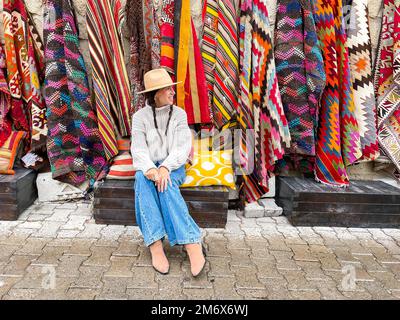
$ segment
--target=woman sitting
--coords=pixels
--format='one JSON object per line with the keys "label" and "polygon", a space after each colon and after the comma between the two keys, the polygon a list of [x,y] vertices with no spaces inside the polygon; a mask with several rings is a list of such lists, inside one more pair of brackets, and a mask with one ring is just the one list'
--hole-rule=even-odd
{"label": "woman sitting", "polygon": [[203,254],[201,239],[201,231],[190,215],[186,204],[180,192],[179,186],[185,181],[185,164],[190,154],[192,139],[191,131],[188,126],[186,112],[181,108],[173,105],[175,92],[173,88],[174,83],[165,69],[155,69],[146,73],[144,77],[145,90],[141,92],[146,94],[146,106],[134,114],[132,120],[132,134],[131,151],[135,173],[135,202],[136,220],[143,235],[145,244],[150,248],[154,270],[166,275],[169,271],[169,263],[164,251],[162,241],[167,234],[170,245],[184,245],[189,256],[192,276],[198,276],[204,268],[206,260]]}

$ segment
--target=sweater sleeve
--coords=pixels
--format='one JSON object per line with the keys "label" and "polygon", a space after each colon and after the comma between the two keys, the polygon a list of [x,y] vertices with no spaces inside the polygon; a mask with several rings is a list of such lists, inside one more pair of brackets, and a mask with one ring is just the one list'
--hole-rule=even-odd
{"label": "sweater sleeve", "polygon": [[132,118],[131,146],[131,153],[133,160],[133,166],[135,171],[141,171],[145,173],[152,168],[157,168],[151,159],[150,154],[146,140],[145,129],[144,123],[139,114],[135,114]]}
{"label": "sweater sleeve", "polygon": [[177,118],[177,124],[175,128],[173,144],[171,149],[166,159],[159,165],[166,167],[170,172],[177,169],[183,165],[184,165],[188,158],[191,150],[192,142],[192,134],[187,122],[187,117],[186,112],[181,108]]}

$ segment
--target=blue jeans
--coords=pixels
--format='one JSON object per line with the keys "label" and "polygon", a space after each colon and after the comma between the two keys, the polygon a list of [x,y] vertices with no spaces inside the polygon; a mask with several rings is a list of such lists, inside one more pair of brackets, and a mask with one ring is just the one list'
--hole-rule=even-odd
{"label": "blue jeans", "polygon": [[163,238],[167,235],[171,246],[178,244],[201,243],[201,231],[189,213],[187,206],[180,192],[179,186],[184,182],[186,174],[184,164],[183,166],[171,172],[170,177],[172,182],[172,186],[168,183],[167,191],[162,192],[158,192],[154,182],[146,178],[142,171],[137,171],[135,175],[135,181],[134,185],[135,191],[135,208],[136,220],[143,235],[146,247]]}

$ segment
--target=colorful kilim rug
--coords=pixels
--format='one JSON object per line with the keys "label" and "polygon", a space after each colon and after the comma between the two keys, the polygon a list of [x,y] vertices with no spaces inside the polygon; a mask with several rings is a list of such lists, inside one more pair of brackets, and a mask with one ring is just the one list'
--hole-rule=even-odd
{"label": "colorful kilim rug", "polygon": [[363,160],[375,160],[379,155],[379,151],[377,131],[376,110],[376,105],[373,81],[372,66],[372,53],[368,16],[368,0],[343,0],[344,14],[344,19],[346,28],[347,38],[346,46],[348,47],[351,78],[351,82],[353,89],[355,112],[359,128],[362,148]]}
{"label": "colorful kilim rug", "polygon": [[378,106],[377,110],[378,118],[378,132],[379,144],[382,151],[392,160],[398,171],[400,171],[400,0],[384,0],[383,5],[383,11],[382,26],[377,58],[375,66],[375,87]]}
{"label": "colorful kilim rug", "polygon": [[239,41],[238,36],[238,11],[234,1],[214,0],[205,0],[204,9],[204,26],[201,50],[207,82],[209,94],[209,101],[213,116],[214,123],[219,130],[237,114],[239,104],[238,100],[239,94],[239,49],[238,45]]}
{"label": "colorful kilim rug", "polygon": [[6,142],[10,135],[12,130],[12,123],[9,117],[8,113],[10,109],[11,105],[11,101],[10,92],[5,74],[6,70],[6,64],[4,52],[2,44],[0,44],[0,148]]}
{"label": "colorful kilim rug", "polygon": [[31,95],[30,88],[30,76],[28,57],[26,53],[28,52],[27,33],[27,12],[24,4],[22,0],[13,0],[4,2],[3,7],[3,18],[4,32],[5,50],[7,69],[7,78],[12,100],[12,104],[10,114],[16,129],[21,131],[30,132],[30,124],[29,117],[30,111],[25,104],[29,101]]}
{"label": "colorful kilim rug", "polygon": [[98,128],[96,115],[91,105],[88,79],[83,58],[79,50],[79,39],[73,6],[71,0],[46,0],[44,7],[44,35],[46,70],[45,77],[45,95],[47,107],[47,114],[49,133],[47,147],[53,178],[74,185],[79,185],[88,180],[92,183],[101,176],[102,171],[106,164],[103,147]]}
{"label": "colorful kilim rug", "polygon": [[322,96],[319,113],[319,122],[316,152],[316,179],[320,182],[336,186],[348,186],[349,180],[345,166],[353,163],[362,157],[360,136],[355,111],[350,75],[350,68],[345,33],[341,0],[313,0],[315,7],[315,18],[318,36],[323,54],[326,73],[326,86]]}
{"label": "colorful kilim rug", "polygon": [[41,86],[43,78],[43,54],[41,41],[30,17],[22,0],[10,0],[4,2],[3,18],[6,64],[7,66],[7,79],[12,101],[11,102],[10,117],[15,128],[24,131],[28,133],[27,137],[33,151],[45,149],[47,131],[45,115],[46,112],[45,103],[41,93]]}
{"label": "colorful kilim rug", "polygon": [[131,88],[132,103],[133,111],[135,112],[145,106],[145,95],[136,93],[144,90],[143,83],[143,77],[145,73],[151,69],[151,43],[146,43],[145,31],[143,21],[144,21],[143,8],[143,0],[128,0],[126,5],[127,19],[127,24],[129,32],[130,44],[130,56],[129,73]]}
{"label": "colorful kilim rug", "polygon": [[317,111],[322,92],[325,86],[325,72],[314,20],[310,0],[278,0],[275,37],[275,58],[280,92],[291,135],[291,144],[289,153],[298,155],[315,156],[315,150],[317,127]]}
{"label": "colorful kilim rug", "polygon": [[87,19],[89,47],[91,59],[91,65],[94,93],[94,99],[98,117],[99,129],[107,160],[109,160],[118,154],[117,137],[125,137],[130,135],[130,123],[133,110],[131,106],[130,85],[126,67],[124,59],[124,55],[121,30],[123,9],[120,0],[88,0],[86,17]]}
{"label": "colorful kilim rug", "polygon": [[240,156],[240,165],[244,175],[244,190],[246,201],[251,202],[256,200],[268,190],[268,179],[274,169],[275,162],[283,157],[285,149],[290,146],[290,134],[288,124],[284,112],[279,91],[274,59],[271,32],[268,17],[267,0],[244,0],[241,5],[240,32],[240,79],[241,99],[239,117],[239,124],[241,129]]}

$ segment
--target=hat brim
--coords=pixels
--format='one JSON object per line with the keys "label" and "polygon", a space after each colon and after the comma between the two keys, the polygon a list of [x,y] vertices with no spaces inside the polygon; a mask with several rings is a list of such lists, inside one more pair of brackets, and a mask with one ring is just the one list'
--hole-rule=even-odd
{"label": "hat brim", "polygon": [[140,94],[153,91],[161,89],[166,87],[170,87],[170,86],[178,84],[184,82],[182,81],[178,81],[180,82],[176,82],[169,84],[153,87],[139,92],[136,94]]}

